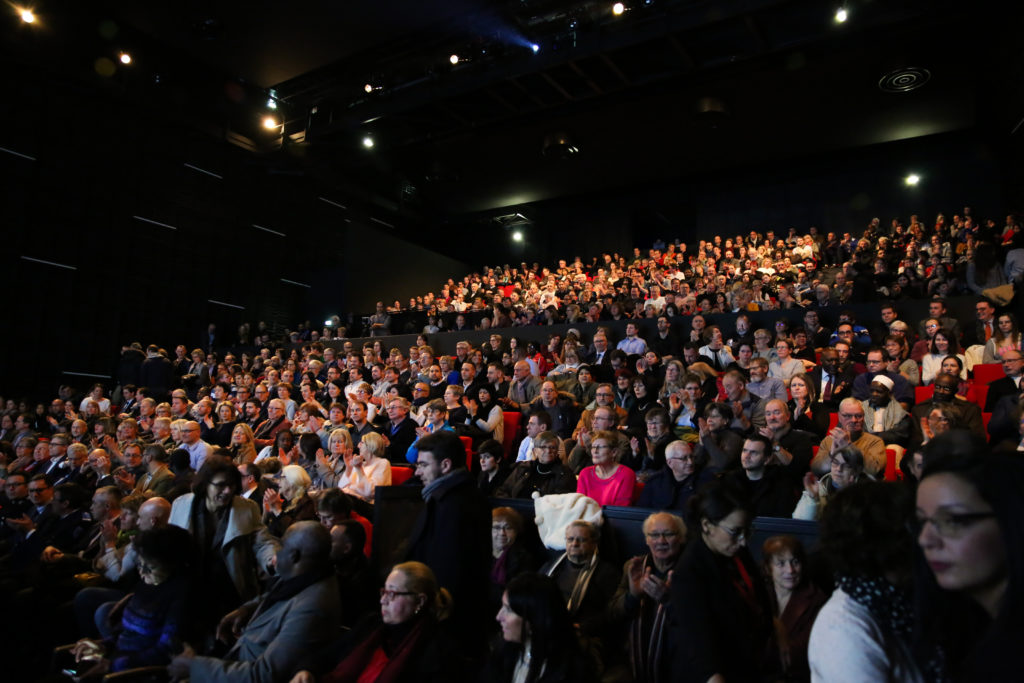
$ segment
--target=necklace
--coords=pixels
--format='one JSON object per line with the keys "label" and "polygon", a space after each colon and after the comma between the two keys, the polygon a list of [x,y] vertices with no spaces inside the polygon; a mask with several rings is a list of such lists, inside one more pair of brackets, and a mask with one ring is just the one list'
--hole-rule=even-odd
{"label": "necklace", "polygon": [[551,474],[553,470],[553,466],[548,466],[547,471],[544,471],[543,466],[538,462],[536,466],[536,470],[538,474],[543,475],[547,475]]}

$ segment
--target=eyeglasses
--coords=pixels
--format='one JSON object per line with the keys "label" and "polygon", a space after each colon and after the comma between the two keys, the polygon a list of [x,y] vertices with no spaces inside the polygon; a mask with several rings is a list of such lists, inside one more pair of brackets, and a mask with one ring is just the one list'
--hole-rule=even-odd
{"label": "eyeglasses", "polygon": [[651,532],[644,535],[648,538],[658,540],[671,540],[679,536],[679,533],[675,531],[661,531],[659,532]]}
{"label": "eyeglasses", "polygon": [[963,535],[969,527],[979,521],[997,516],[993,512],[978,512],[974,513],[945,514],[932,517],[918,517],[911,522],[911,529],[916,536],[922,533],[925,525],[931,523],[938,534],[944,538],[957,538]]}
{"label": "eyeglasses", "polygon": [[394,600],[396,597],[417,595],[417,592],[403,591],[397,591],[380,588],[380,595],[382,599],[386,598],[389,602]]}
{"label": "eyeglasses", "polygon": [[747,527],[737,528],[731,528],[718,523],[714,523],[715,526],[721,529],[732,538],[735,540],[742,538],[749,538],[751,534],[751,529]]}
{"label": "eyeglasses", "polygon": [[45,491],[49,489],[49,487],[47,486],[43,486],[41,487],[31,488],[31,487],[28,489],[29,493],[37,493]]}

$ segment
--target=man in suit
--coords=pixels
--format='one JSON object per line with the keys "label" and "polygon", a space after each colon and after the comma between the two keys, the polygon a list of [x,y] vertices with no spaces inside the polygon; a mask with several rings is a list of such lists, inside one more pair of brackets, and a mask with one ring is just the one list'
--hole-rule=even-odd
{"label": "man in suit", "polygon": [[963,344],[965,348],[972,345],[984,345],[996,332],[996,309],[993,303],[985,297],[977,301],[975,305],[976,322],[970,335],[966,334]]}
{"label": "man in suit", "polygon": [[945,330],[950,332],[959,340],[962,334],[958,321],[954,318],[948,317],[944,299],[934,299],[929,302],[928,311],[928,317],[919,322],[919,338],[925,338],[931,336],[926,328],[927,320],[934,319],[938,321],[941,330]]}
{"label": "man in suit", "polygon": [[328,530],[315,521],[299,521],[287,529],[276,557],[276,572],[279,578],[266,594],[251,600],[224,616],[217,628],[217,637],[225,643],[238,638],[224,658],[197,656],[190,647],[172,660],[167,670],[175,678],[229,683],[237,681],[270,683],[288,679],[297,671],[306,669],[321,670],[325,662],[319,661],[336,636],[340,623],[341,609],[337,583],[330,565],[331,538]]}
{"label": "man in suit", "polygon": [[586,362],[592,367],[592,373],[597,381],[609,381],[612,375],[611,362],[611,353],[608,347],[608,343],[607,334],[603,328],[599,328],[594,335],[592,343],[592,349],[586,358]]}
{"label": "man in suit", "polygon": [[259,465],[252,463],[244,464],[237,466],[241,475],[242,487],[239,496],[245,499],[250,500],[262,506],[263,496],[267,488],[266,484],[262,479],[262,472]]}
{"label": "man in suit", "polygon": [[839,363],[839,355],[835,348],[827,347],[821,352],[821,367],[814,370],[811,374],[811,378],[815,385],[815,392],[819,402],[823,403],[833,412],[837,410],[840,402],[851,394],[854,377],[853,373],[848,369],[843,369]]}
{"label": "man in suit", "polygon": [[409,417],[410,405],[408,400],[399,396],[394,396],[386,399],[386,410],[389,421],[385,426],[383,432],[388,441],[386,453],[388,459],[393,463],[406,464],[405,454],[417,437],[416,431],[417,425],[416,421]]}
{"label": "man in suit", "polygon": [[1019,392],[1019,388],[1024,370],[1024,356],[1019,350],[1009,350],[1002,353],[1002,366],[1006,376],[993,381],[988,384],[989,389],[986,397],[985,412],[993,412],[995,406],[1002,397],[1010,395],[1017,396]]}
{"label": "man in suit", "polygon": [[[257,450],[273,444],[277,433],[283,430],[290,430],[291,423],[286,416],[286,408],[284,403],[279,397],[269,401],[267,408],[268,419],[263,422],[254,430],[255,443]],[[259,390],[257,387],[257,396]]]}
{"label": "man in suit", "polygon": [[143,450],[143,463],[146,468],[146,473],[137,480],[134,489],[134,493],[147,493],[166,498],[174,488],[174,476],[169,467],[169,454],[160,444],[151,444]]}

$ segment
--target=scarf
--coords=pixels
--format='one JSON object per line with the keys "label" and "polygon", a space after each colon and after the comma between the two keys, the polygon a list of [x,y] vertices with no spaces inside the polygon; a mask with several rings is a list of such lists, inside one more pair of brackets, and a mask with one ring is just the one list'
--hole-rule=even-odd
{"label": "scarf", "polygon": [[[334,670],[323,679],[332,683],[350,683],[360,680],[372,680],[376,683],[393,683],[401,679],[403,673],[429,628],[435,623],[432,618],[417,618],[410,628],[404,624],[394,627],[383,625],[377,628],[344,659],[337,666]],[[379,673],[372,679],[368,675],[372,669],[378,669]]]}
{"label": "scarf", "polygon": [[907,592],[880,578],[857,577],[839,574],[836,579],[838,586],[856,602],[867,608],[878,624],[898,637],[905,642],[910,641],[912,622],[912,606]]}
{"label": "scarf", "polygon": [[[635,683],[661,683],[661,666],[666,642],[669,605],[668,601],[654,602],[648,595],[640,595],[640,606],[637,615],[630,623],[629,633],[632,671]],[[649,554],[644,557],[644,567],[650,567],[656,572],[651,558]]]}
{"label": "scarf", "polygon": [[[591,579],[596,569],[598,561],[598,555],[596,550],[588,562],[582,569],[577,578],[567,604],[567,609],[571,616],[580,606],[584,598]],[[563,553],[561,557],[556,561],[548,571],[546,575],[552,577],[558,569],[563,563],[568,562],[566,553]]]}

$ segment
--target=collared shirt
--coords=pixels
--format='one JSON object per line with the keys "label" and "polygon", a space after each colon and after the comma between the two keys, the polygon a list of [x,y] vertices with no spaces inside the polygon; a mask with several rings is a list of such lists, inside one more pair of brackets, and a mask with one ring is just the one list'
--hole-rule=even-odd
{"label": "collared shirt", "polygon": [[190,465],[194,471],[198,471],[212,451],[212,446],[203,440],[199,440],[194,444],[190,445],[182,443],[180,447],[188,452],[190,456]]}

